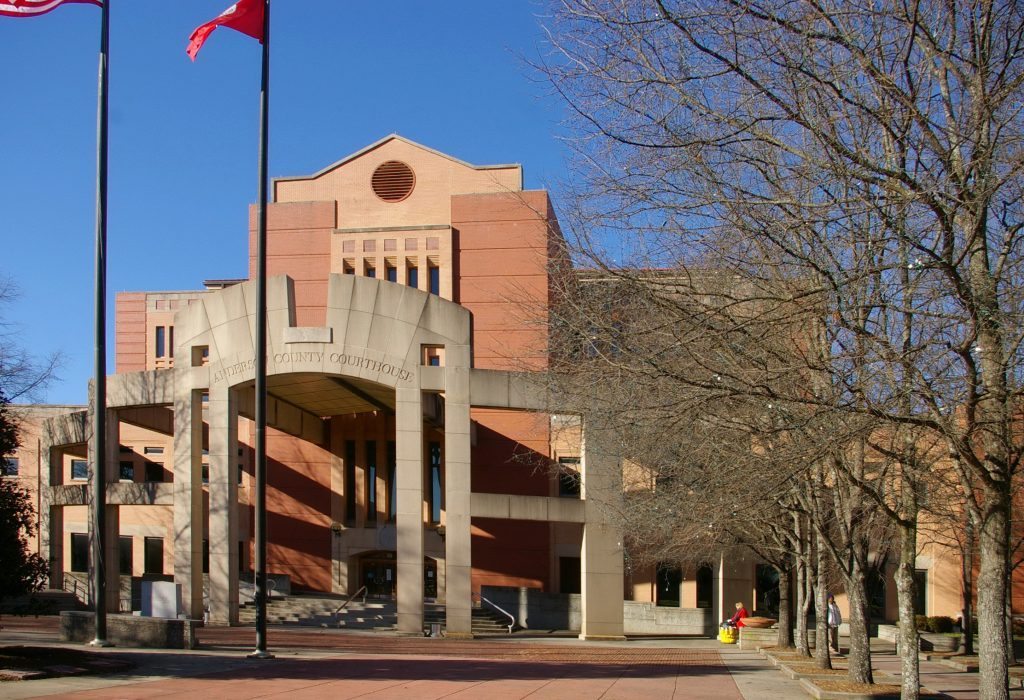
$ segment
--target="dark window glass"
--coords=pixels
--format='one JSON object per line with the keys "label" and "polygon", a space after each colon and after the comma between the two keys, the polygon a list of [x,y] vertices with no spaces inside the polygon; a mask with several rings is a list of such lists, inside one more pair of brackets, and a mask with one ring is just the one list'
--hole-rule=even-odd
{"label": "dark window glass", "polygon": [[147,574],[155,574],[160,575],[164,574],[164,545],[163,538],[155,537],[146,537],[144,541],[144,572]]}
{"label": "dark window glass", "polygon": [[560,457],[558,461],[560,466],[559,471],[559,496],[565,498],[579,498],[581,494],[581,486],[580,475],[578,469],[580,462],[579,458],[571,457]]}
{"label": "dark window glass", "polygon": [[367,267],[366,270],[366,277],[372,278],[376,278],[376,269],[372,267]]}
{"label": "dark window glass", "polygon": [[440,356],[435,354],[428,357],[428,362],[429,366],[433,366],[437,367],[440,366]]}
{"label": "dark window glass", "polygon": [[356,502],[355,486],[356,482],[355,476],[356,446],[355,441],[347,440],[345,444],[344,468],[345,472],[344,486],[345,492],[345,514],[346,522],[350,525],[355,524]]}
{"label": "dark window glass", "polygon": [[168,330],[168,353],[167,353],[170,358],[174,358],[174,327],[169,325]]}
{"label": "dark window glass", "polygon": [[559,557],[559,592],[565,594],[579,594],[581,591],[581,559],[578,557]]}
{"label": "dark window glass", "polygon": [[927,615],[926,607],[928,570],[914,570],[914,611],[915,615]]}
{"label": "dark window glass", "polygon": [[210,560],[209,541],[205,539],[203,540],[202,561],[202,572],[208,575],[210,567],[209,566]]}
{"label": "dark window glass", "polygon": [[130,536],[121,536],[119,539],[119,574],[130,577],[133,573],[133,538]]}
{"label": "dark window glass", "polygon": [[87,480],[89,476],[88,471],[88,464],[87,460],[79,459],[73,459],[71,462],[71,478],[75,480]]}
{"label": "dark window glass", "polygon": [[387,444],[387,518],[389,522],[395,522],[397,511],[396,451],[396,443],[390,440]]}
{"label": "dark window glass", "polygon": [[84,533],[71,533],[71,572],[88,572],[88,552],[89,546],[88,539],[88,535]]}
{"label": "dark window glass", "polygon": [[0,476],[12,476],[10,477],[18,476],[19,472],[19,459],[17,458],[10,457],[1,459],[0,460]]}
{"label": "dark window glass", "polygon": [[418,288],[418,268],[414,267],[408,267],[407,270],[407,286],[414,288]]}
{"label": "dark window glass", "polygon": [[157,326],[155,329],[155,357],[160,358],[165,357],[165,328],[161,326]]}
{"label": "dark window glass", "polygon": [[429,266],[429,290],[431,294],[439,295],[440,291],[440,269],[436,266]]}
{"label": "dark window glass", "polygon": [[202,483],[207,484],[209,483],[209,465],[204,463],[201,467],[201,475]]}
{"label": "dark window glass", "polygon": [[144,449],[144,454],[164,454],[164,448],[157,446],[145,446]]}
{"label": "dark window glass", "polygon": [[429,448],[430,470],[429,477],[430,499],[430,516],[432,524],[440,522],[442,506],[442,498],[441,469],[442,459],[441,446],[439,442],[429,442]]}
{"label": "dark window glass", "polygon": [[397,283],[397,268],[390,266],[386,266],[386,279],[388,282]]}
{"label": "dark window glass", "polygon": [[366,495],[367,513],[366,519],[370,522],[376,522],[377,518],[377,503],[376,492],[377,470],[377,458],[376,451],[377,445],[376,441],[367,441],[365,445],[366,455],[366,487],[367,491]]}
{"label": "dark window glass", "polygon": [[121,461],[119,465],[119,476],[120,480],[130,481],[134,481],[134,464],[130,461]]}
{"label": "dark window glass", "polygon": [[165,479],[165,471],[162,464],[149,461],[145,462],[145,481],[150,482],[163,482]]}

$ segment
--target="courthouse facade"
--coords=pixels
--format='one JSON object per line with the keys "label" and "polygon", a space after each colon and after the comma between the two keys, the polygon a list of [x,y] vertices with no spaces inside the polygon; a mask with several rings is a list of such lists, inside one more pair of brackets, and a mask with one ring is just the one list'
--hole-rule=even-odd
{"label": "courthouse facade", "polygon": [[[623,547],[605,496],[622,491],[619,465],[600,451],[596,435],[560,450],[553,441],[547,400],[526,375],[545,368],[549,268],[560,234],[546,192],[523,190],[520,165],[472,166],[392,135],[310,176],[274,180],[268,216],[268,570],[289,579],[293,589],[350,593],[360,588],[397,599],[399,629],[415,634],[422,629],[424,597],[446,603],[448,635],[469,634],[472,597],[486,584],[582,593],[582,637],[622,636]],[[185,614],[230,624],[238,620],[239,575],[251,569],[255,281],[210,280],[203,291],[119,293],[116,311],[116,373],[108,378],[108,609],[120,607],[120,575],[171,575],[182,586]],[[51,562],[51,586],[61,587],[66,571],[81,571],[88,556],[87,416],[79,410],[47,419],[35,437],[39,464],[40,548]],[[567,498],[547,466],[557,459],[580,473],[578,492]],[[250,215],[250,278],[254,273],[255,211]]]}

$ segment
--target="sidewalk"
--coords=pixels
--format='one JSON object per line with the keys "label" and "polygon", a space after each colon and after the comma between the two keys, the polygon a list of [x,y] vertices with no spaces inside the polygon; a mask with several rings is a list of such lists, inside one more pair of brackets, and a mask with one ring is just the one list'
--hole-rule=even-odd
{"label": "sidewalk", "polygon": [[[132,670],[108,674],[1,683],[0,696],[13,700],[36,697],[73,698],[227,700],[257,697],[293,700],[365,698],[376,700],[441,698],[502,700],[574,698],[612,700],[710,699],[737,700],[797,700],[808,697],[798,682],[789,679],[756,653],[706,639],[674,638],[637,638],[622,642],[583,642],[571,636],[519,636],[456,640],[399,637],[385,632],[371,633],[272,626],[267,636],[274,660],[254,660],[246,657],[255,645],[254,629],[213,627],[200,630],[201,649],[191,651],[103,649],[96,652],[135,664]],[[59,646],[56,618],[4,618],[0,632],[0,645]],[[958,672],[936,663],[922,661],[922,684],[958,700],[978,699],[977,674]],[[876,670],[898,673],[900,658],[880,647],[873,657]],[[1024,700],[1024,689],[1017,689],[1010,696]]]}
{"label": "sidewalk", "polygon": [[[203,649],[188,651],[105,649],[96,651],[135,663],[132,671],[105,675],[81,676],[3,683],[0,693],[4,698],[174,698],[230,700],[237,698],[362,698],[385,699],[484,698],[491,700],[586,698],[654,700],[676,698],[739,700],[779,700],[805,697],[798,684],[783,677],[755,653],[730,648],[723,654],[717,642],[701,639],[642,639],[618,643],[581,642],[572,638],[489,638],[465,641],[397,637],[386,633],[371,634],[272,627],[267,635],[275,660],[248,660],[255,639],[251,628],[207,628],[200,633]],[[57,645],[56,624],[50,619],[20,621],[4,617],[0,645]]]}

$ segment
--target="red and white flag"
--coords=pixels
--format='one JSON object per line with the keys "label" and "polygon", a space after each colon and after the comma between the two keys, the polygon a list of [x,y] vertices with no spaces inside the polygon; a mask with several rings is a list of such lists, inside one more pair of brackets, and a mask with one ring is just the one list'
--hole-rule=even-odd
{"label": "red and white flag", "polygon": [[91,4],[102,6],[102,0],[0,0],[0,16],[23,17],[30,17],[45,14],[64,4],[78,3]]}
{"label": "red and white flag", "polygon": [[240,0],[229,7],[216,18],[196,28],[191,35],[186,51],[191,60],[195,60],[197,54],[211,33],[219,26],[223,26],[233,29],[263,42],[264,6],[264,0]]}

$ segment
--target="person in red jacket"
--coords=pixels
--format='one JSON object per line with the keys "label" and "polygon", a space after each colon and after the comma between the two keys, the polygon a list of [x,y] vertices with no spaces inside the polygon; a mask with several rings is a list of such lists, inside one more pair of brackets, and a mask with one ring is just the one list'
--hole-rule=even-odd
{"label": "person in red jacket", "polygon": [[748,613],[742,602],[736,602],[736,613],[728,620],[729,624],[738,627],[745,627],[744,618],[748,617]]}

